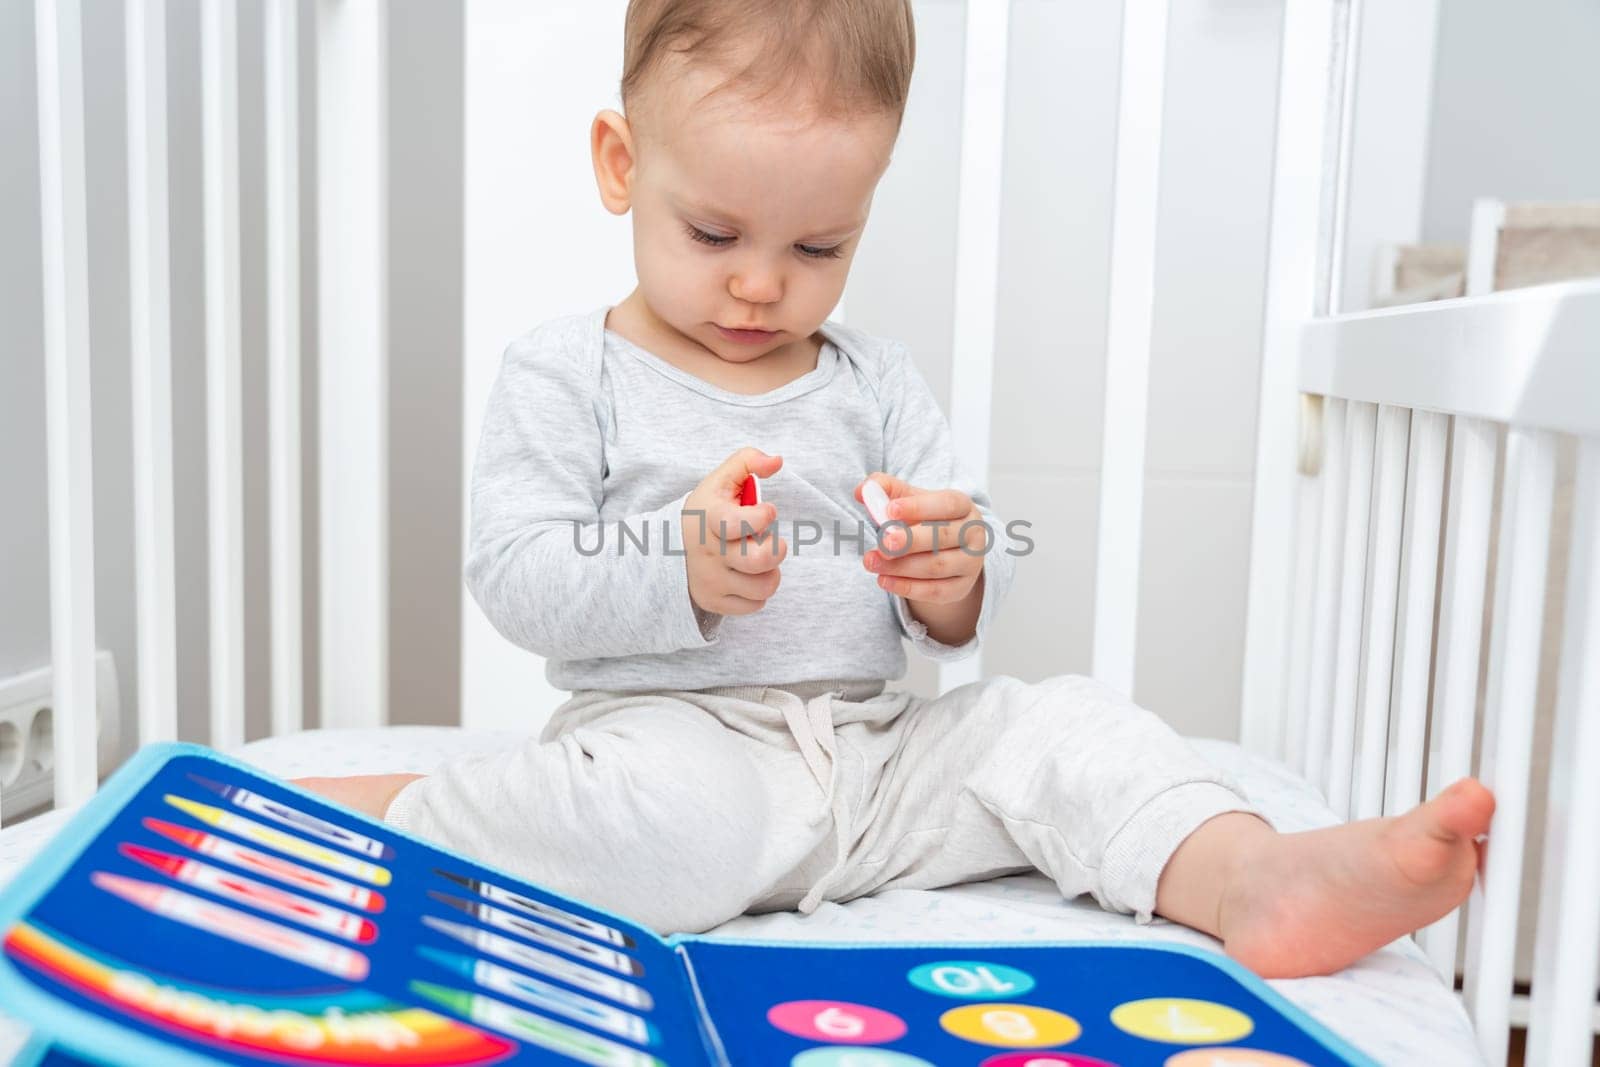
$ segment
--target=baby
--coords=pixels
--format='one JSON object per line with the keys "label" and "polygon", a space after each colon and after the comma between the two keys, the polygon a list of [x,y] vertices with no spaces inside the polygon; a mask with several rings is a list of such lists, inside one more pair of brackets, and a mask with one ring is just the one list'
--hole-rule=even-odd
{"label": "baby", "polygon": [[[447,763],[433,774],[302,780],[302,784],[396,825],[664,931],[702,931],[745,912],[814,908],[893,888],[933,888],[1039,868],[1070,898],[1084,893],[1145,923],[1155,913],[1218,937],[1228,953],[1266,977],[1329,973],[1456,908],[1469,890],[1494,801],[1479,783],[1465,779],[1407,814],[1304,833],[1277,833],[1236,786],[1154,715],[1087,677],[987,677],[930,700],[885,686],[904,674],[903,639],[937,661],[972,655],[1006,595],[1020,550],[979,482],[953,455],[947,422],[903,346],[830,322],[900,128],[915,52],[909,0],[633,0],[626,17],[623,112],[601,111],[589,143],[602,204],[614,214],[632,213],[638,286],[619,304],[545,324],[510,344],[489,402],[473,479],[466,582],[505,637],[547,659],[549,680],[570,692],[538,739],[502,753]],[[862,492],[868,477],[887,491],[891,509],[882,526],[867,521]],[[739,503],[749,476],[760,479],[762,502]]]}

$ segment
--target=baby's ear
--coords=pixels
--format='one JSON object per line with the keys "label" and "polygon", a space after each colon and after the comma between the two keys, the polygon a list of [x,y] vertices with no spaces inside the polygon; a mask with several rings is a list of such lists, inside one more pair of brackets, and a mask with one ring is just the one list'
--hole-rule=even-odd
{"label": "baby's ear", "polygon": [[634,166],[634,146],[632,129],[625,116],[608,108],[598,113],[591,126],[591,153],[599,194],[606,209],[616,215],[626,214],[631,207],[631,178]]}

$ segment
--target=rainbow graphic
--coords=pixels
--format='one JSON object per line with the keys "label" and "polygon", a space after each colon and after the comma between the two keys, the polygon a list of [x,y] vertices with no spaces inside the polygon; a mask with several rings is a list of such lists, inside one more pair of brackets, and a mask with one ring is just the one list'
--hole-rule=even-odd
{"label": "rainbow graphic", "polygon": [[422,1008],[398,1004],[359,988],[340,993],[291,996],[252,995],[247,1001],[238,992],[153,977],[29,923],[19,923],[5,935],[4,952],[38,973],[116,1011],[181,1036],[238,1054],[318,1063],[410,1065],[416,1067],[493,1064],[511,1056],[516,1044]]}

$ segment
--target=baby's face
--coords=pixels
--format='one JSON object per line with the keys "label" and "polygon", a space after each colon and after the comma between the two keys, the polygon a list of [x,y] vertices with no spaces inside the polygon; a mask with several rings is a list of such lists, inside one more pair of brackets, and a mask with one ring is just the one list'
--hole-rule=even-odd
{"label": "baby's face", "polygon": [[728,362],[748,362],[812,334],[839,300],[869,212],[874,188],[888,165],[897,130],[893,115],[876,113],[847,118],[817,118],[807,112],[780,112],[786,101],[758,107],[729,92],[697,106],[695,101],[716,82],[714,74],[681,67],[658,79],[646,107],[632,117],[634,167],[628,182],[639,293],[655,318]]}

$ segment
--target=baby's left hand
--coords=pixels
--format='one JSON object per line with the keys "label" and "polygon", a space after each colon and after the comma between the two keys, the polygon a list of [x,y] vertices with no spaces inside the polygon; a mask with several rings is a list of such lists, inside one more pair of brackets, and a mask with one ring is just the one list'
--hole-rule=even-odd
{"label": "baby's left hand", "polygon": [[[981,575],[989,539],[980,511],[967,494],[955,489],[927,490],[882,472],[868,476],[884,488],[890,498],[888,522],[879,530],[880,547],[862,555],[865,568],[879,575],[879,587],[912,600],[933,603],[955,603],[968,596]],[[855,496],[861,501],[864,482],[856,487]]]}
{"label": "baby's left hand", "polygon": [[380,774],[324,778],[310,777],[289,780],[293,784],[382,821],[392,801],[408,783],[424,776],[415,774]]}

